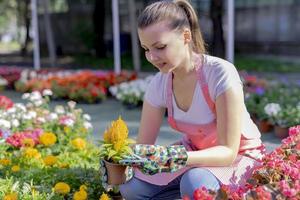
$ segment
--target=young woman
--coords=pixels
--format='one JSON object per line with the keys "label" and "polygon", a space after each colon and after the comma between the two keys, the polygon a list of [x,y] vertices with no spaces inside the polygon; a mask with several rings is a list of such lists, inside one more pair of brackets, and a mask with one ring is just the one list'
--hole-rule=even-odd
{"label": "young woman", "polygon": [[[184,0],[175,0],[173,1],[160,1],[147,6],[138,18],[138,33],[141,45],[144,49],[147,60],[156,67],[159,71],[153,79],[148,88],[145,95],[140,126],[137,143],[144,145],[149,149],[155,143],[166,109],[168,113],[168,121],[171,127],[183,134],[183,138],[178,144],[183,145],[186,151],[186,158],[176,170],[158,170],[152,175],[142,173],[150,169],[143,165],[136,165],[135,174],[131,180],[119,187],[123,197],[130,200],[139,199],[174,199],[187,196],[192,199],[194,190],[202,186],[216,191],[222,183],[234,188],[243,185],[251,173],[254,166],[259,164],[259,158],[262,154],[263,146],[260,139],[260,134],[257,128],[250,118],[244,103],[242,83],[234,66],[225,60],[205,54],[205,49],[196,13],[188,1]],[[157,158],[149,157],[152,163],[157,161]],[[140,156],[148,156],[140,151]],[[171,159],[173,154],[169,154]]]}

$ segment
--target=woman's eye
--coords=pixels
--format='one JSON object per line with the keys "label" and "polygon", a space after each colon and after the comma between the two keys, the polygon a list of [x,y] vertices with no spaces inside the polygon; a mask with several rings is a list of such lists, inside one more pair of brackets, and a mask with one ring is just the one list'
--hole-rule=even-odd
{"label": "woman's eye", "polygon": [[157,49],[161,50],[165,48],[167,46],[165,45],[163,46],[157,47]]}

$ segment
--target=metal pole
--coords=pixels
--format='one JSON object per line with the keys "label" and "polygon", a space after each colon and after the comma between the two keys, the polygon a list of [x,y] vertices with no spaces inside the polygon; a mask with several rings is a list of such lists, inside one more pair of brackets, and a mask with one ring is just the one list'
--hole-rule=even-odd
{"label": "metal pole", "polygon": [[35,70],[39,70],[40,68],[40,58],[39,41],[39,37],[38,24],[37,7],[37,0],[31,0],[31,4],[32,20],[33,35],[34,51],[33,55],[34,57],[34,68]]}
{"label": "metal pole", "polygon": [[231,62],[234,63],[234,0],[227,0],[227,36],[226,53],[226,59]]}
{"label": "metal pole", "polygon": [[118,0],[112,0],[112,8],[113,26],[113,37],[114,55],[114,70],[116,74],[120,74],[121,70],[121,65],[120,48],[120,38],[119,21],[119,15]]}
{"label": "metal pole", "polygon": [[141,71],[140,70],[140,51],[139,47],[137,34],[136,19],[136,11],[135,0],[129,0],[128,6],[129,6],[130,25],[131,31],[131,38],[132,50],[133,58],[134,70],[137,72]]}

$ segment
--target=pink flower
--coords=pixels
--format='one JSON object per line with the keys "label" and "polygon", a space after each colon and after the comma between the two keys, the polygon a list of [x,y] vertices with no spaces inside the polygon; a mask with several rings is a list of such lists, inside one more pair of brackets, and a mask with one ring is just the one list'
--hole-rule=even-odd
{"label": "pink flower", "polygon": [[272,197],[271,193],[265,190],[263,186],[260,186],[255,189],[255,190],[257,194],[259,200],[271,200],[272,198]]}

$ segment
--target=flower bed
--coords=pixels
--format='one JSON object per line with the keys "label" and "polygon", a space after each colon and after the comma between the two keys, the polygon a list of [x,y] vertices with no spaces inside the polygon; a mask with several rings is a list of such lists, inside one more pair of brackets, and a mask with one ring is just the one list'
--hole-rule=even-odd
{"label": "flower bed", "polygon": [[153,76],[149,76],[144,79],[139,79],[127,82],[124,82],[120,84],[116,85],[110,87],[109,90],[114,97],[118,100],[122,102],[127,108],[134,108],[140,105],[142,105],[143,100],[146,89],[151,80],[152,80]]}
{"label": "flower bed", "polygon": [[[221,186],[220,190],[216,192],[201,188],[197,189],[194,193],[194,200],[211,200],[216,199],[225,200],[229,199],[236,200],[269,200],[273,199],[290,200],[295,200],[300,199],[300,129],[300,125],[289,128],[289,137],[283,140],[281,146],[276,149],[272,152],[268,154],[263,158],[263,162],[261,166],[254,170],[252,177],[248,180],[248,184],[244,187],[240,187],[234,191],[230,190],[226,185]],[[187,200],[190,198],[186,197],[183,199]]]}
{"label": "flower bed", "polygon": [[[133,73],[131,74],[124,72],[118,75],[111,72],[95,71],[79,71],[75,72],[69,71],[62,71],[55,73],[41,74],[37,74],[33,71],[31,72],[27,71],[27,72],[22,73],[22,77],[20,81],[16,82],[15,86],[16,90],[21,92],[42,91],[45,89],[51,89],[53,92],[53,98],[74,100],[78,102],[95,103],[99,102],[105,99],[107,95],[107,88],[114,84],[118,84],[125,81],[132,80],[136,78],[136,74]],[[29,76],[34,72],[36,74],[33,76]]]}
{"label": "flower bed", "polygon": [[49,97],[49,92],[45,91],[44,96],[37,92],[24,94],[23,98],[27,100],[27,104],[16,103],[12,105],[0,108],[0,199],[35,199],[39,200],[50,199],[98,199],[102,195],[103,189],[100,183],[99,164],[98,160],[99,150],[94,144],[87,142],[87,137],[91,133],[92,129],[89,116],[83,113],[82,110],[76,108],[76,102],[69,102],[67,107],[58,106],[51,110],[48,105]]}

